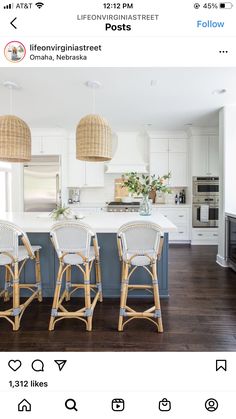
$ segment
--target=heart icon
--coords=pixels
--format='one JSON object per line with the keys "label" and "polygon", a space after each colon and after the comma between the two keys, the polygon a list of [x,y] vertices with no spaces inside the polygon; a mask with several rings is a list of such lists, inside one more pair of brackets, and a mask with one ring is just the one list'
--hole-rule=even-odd
{"label": "heart icon", "polygon": [[16,372],[22,365],[21,361],[19,360],[10,360],[8,363],[8,365],[12,370]]}

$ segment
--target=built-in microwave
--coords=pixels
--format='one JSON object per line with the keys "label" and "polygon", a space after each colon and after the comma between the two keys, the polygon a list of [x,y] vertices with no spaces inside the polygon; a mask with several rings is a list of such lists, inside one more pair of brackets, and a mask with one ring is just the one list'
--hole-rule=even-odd
{"label": "built-in microwave", "polygon": [[193,177],[193,196],[197,197],[200,196],[219,196],[219,177]]}

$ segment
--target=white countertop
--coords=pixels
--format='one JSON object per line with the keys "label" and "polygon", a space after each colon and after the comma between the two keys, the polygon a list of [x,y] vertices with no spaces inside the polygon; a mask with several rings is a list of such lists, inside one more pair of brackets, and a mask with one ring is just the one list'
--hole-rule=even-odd
{"label": "white countertop", "polygon": [[154,203],[156,204],[152,204],[154,209],[159,208],[157,209],[173,208],[180,209],[181,207],[181,209],[185,208],[189,208],[192,206],[189,204],[163,204],[157,203],[159,204]]}
{"label": "white countertop", "polygon": [[225,216],[228,217],[236,218],[236,212],[232,213],[227,212],[226,211]]}
{"label": "white countertop", "polygon": [[[68,204],[68,207],[72,209],[75,208],[81,209],[86,208],[103,208],[107,207],[107,203],[103,202],[99,203],[98,202],[92,203],[93,202],[89,203],[78,203]],[[189,208],[192,206],[189,204],[182,204],[160,203],[154,203],[156,204],[152,204],[153,208],[161,208],[159,209],[166,208]]]}
{"label": "white countertop", "polygon": [[[176,226],[164,216],[156,212],[149,216],[141,216],[137,213],[110,213],[102,211],[98,213],[85,213],[85,217],[80,221],[90,225],[93,230],[98,233],[116,233],[122,224],[132,221],[138,221],[142,220],[146,221],[150,221],[158,224],[163,232],[173,232],[177,230]],[[0,220],[6,220],[14,223],[20,226],[25,232],[43,232],[41,233],[49,232],[52,226],[55,222],[48,215],[48,213],[28,213],[20,212],[18,213],[6,212],[4,213],[0,213]]]}

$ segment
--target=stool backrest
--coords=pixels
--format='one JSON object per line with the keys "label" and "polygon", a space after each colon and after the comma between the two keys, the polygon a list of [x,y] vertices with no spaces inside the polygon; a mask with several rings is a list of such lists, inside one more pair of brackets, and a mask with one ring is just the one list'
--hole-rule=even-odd
{"label": "stool backrest", "polygon": [[160,255],[162,246],[163,238],[163,234],[157,224],[146,221],[137,221],[133,222],[127,223],[121,226],[118,232],[118,237],[121,242],[121,251],[124,256],[127,257],[128,253],[145,254],[153,254],[157,257]]}
{"label": "stool backrest", "polygon": [[8,255],[9,263],[13,262],[13,260],[18,260],[19,237],[20,238],[27,251],[30,258],[34,258],[34,253],[28,238],[27,234],[18,226],[10,222],[4,220],[0,220],[0,264],[5,264],[6,259],[6,255]]}
{"label": "stool backrest", "polygon": [[83,223],[71,221],[63,221],[55,224],[50,231],[50,235],[54,246],[56,251],[59,258],[63,256],[63,254],[68,253],[72,254],[79,253],[88,259],[90,251],[91,239],[96,236],[96,235],[88,225]]}

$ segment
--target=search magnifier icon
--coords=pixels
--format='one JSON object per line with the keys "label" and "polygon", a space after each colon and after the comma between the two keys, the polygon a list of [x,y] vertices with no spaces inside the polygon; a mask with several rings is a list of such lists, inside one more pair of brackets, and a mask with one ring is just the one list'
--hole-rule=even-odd
{"label": "search magnifier icon", "polygon": [[73,399],[67,399],[65,402],[65,407],[69,410],[73,410],[78,411],[77,407],[76,406],[76,401]]}

